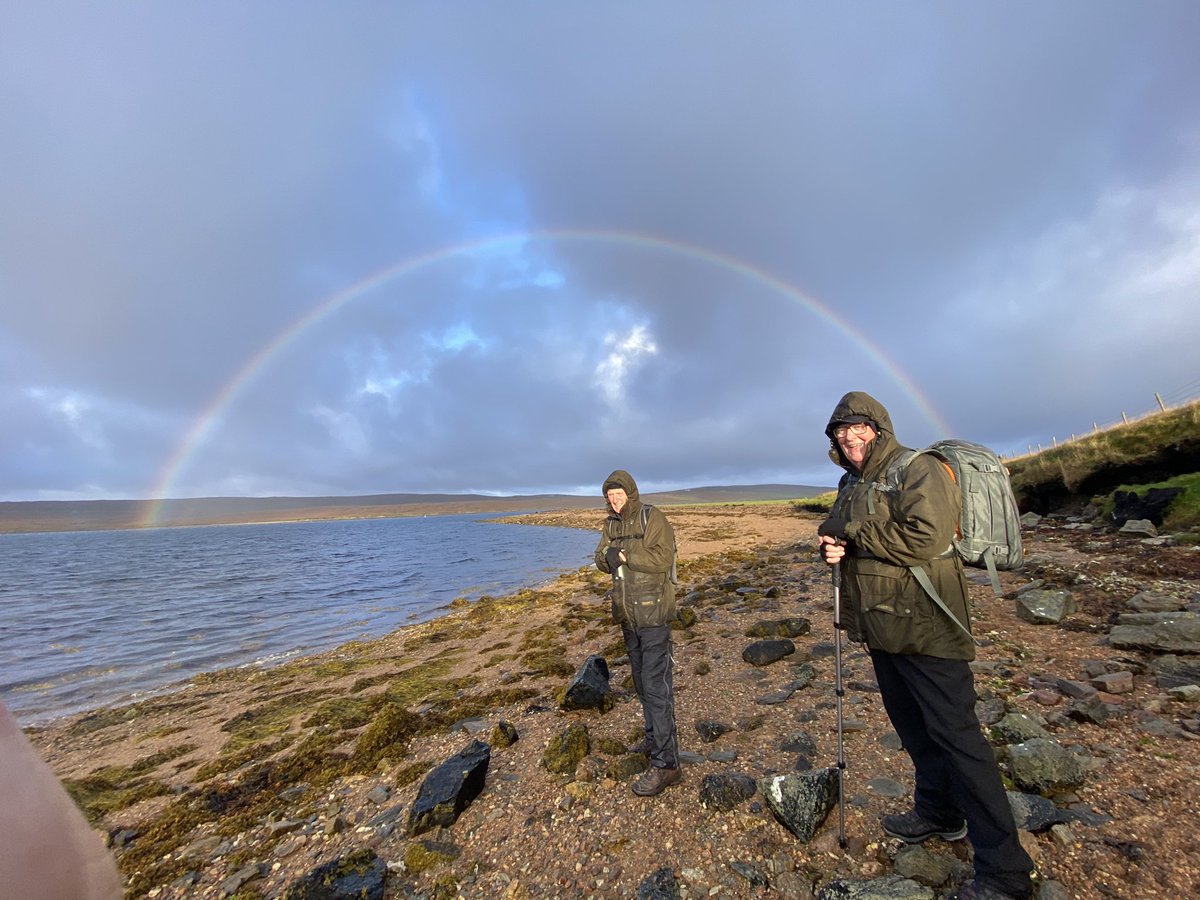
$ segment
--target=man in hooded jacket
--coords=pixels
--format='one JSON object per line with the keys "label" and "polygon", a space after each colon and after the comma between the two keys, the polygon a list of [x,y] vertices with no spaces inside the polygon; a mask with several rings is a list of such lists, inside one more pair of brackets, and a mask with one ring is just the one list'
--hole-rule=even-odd
{"label": "man in hooded jacket", "polygon": [[613,617],[621,626],[630,661],[635,689],[643,708],[644,739],[630,749],[649,755],[651,768],[634,782],[631,791],[641,796],[654,796],[680,779],[673,695],[671,623],[676,615],[674,585],[670,577],[675,551],[674,532],[661,510],[641,503],[635,479],[625,470],[616,470],[604,480],[602,491],[610,508],[595,555],[596,568],[613,576],[611,596]]}
{"label": "man in hooded jacket", "polygon": [[[888,467],[907,450],[896,441],[888,411],[867,393],[850,392],[837,405],[826,427],[832,461],[844,469],[830,517],[818,528],[818,546],[828,564],[841,566],[842,623],[851,639],[867,643],[885,708],[915,766],[914,808],[906,814],[883,816],[882,825],[887,834],[913,844],[936,836],[951,841],[968,836],[974,851],[974,878],[953,896],[959,900],[1025,900],[1032,895],[1032,862],[1021,844],[991,746],[983,735],[974,708],[977,698],[969,662],[975,657],[973,640],[963,628],[969,627],[968,593],[961,560],[951,545],[959,522],[960,496],[950,468],[933,454],[917,454],[901,472],[899,486],[887,483]],[[922,566],[957,623],[931,599],[910,569]]]}

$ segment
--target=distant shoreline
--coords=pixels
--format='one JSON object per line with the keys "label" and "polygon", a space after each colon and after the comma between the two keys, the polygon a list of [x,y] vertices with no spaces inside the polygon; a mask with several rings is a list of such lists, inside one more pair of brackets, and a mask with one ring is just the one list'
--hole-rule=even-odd
{"label": "distant shoreline", "polygon": [[[554,494],[493,497],[482,495],[396,494],[344,497],[197,498],[164,500],[157,504],[152,523],[147,520],[154,501],[134,500],[61,501],[0,501],[0,534],[122,530],[188,526],[278,524],[346,519],[390,518],[493,513],[498,515],[567,510],[601,509],[603,504],[598,494],[594,496]],[[805,498],[832,490],[824,487],[773,484],[697,488],[648,494],[646,500],[663,506],[708,503],[758,503]]]}

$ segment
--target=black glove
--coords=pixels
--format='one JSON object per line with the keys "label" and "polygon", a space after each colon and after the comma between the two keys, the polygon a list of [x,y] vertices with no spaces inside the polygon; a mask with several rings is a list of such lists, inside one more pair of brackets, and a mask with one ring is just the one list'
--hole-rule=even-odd
{"label": "black glove", "polygon": [[836,538],[840,540],[847,540],[846,529],[850,521],[844,517],[838,516],[828,518],[818,528],[818,535]]}
{"label": "black glove", "polygon": [[620,549],[611,545],[605,553],[605,560],[611,572],[614,574],[622,563],[620,559]]}

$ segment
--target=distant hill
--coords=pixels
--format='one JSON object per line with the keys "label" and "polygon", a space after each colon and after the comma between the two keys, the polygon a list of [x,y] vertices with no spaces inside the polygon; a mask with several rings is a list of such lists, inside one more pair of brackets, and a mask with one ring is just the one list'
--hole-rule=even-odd
{"label": "distant hill", "polygon": [[[542,494],[498,497],[474,494],[430,494],[404,493],[338,497],[274,497],[252,498],[226,497],[164,500],[159,502],[128,500],[0,502],[0,533],[122,529],[155,526],[182,526],[232,524],[475,513],[506,513],[603,506],[600,495]],[[773,501],[812,497],[831,489],[804,485],[769,484],[703,487],[644,495],[647,501],[659,505]]]}

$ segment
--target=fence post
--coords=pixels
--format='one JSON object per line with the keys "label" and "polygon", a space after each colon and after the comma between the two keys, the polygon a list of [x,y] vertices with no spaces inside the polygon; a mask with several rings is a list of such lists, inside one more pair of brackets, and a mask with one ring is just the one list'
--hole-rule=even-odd
{"label": "fence post", "polygon": [[1166,406],[1165,406],[1161,397],[1158,392],[1155,392],[1155,398],[1159,406],[1161,411],[1166,411]]}

